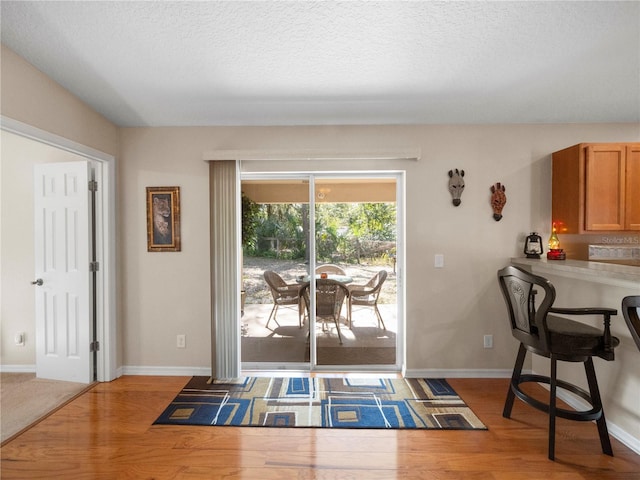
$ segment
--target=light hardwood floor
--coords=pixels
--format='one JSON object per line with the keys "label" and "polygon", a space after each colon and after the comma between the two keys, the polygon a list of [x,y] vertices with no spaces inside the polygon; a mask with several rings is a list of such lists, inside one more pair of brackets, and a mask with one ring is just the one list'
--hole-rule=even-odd
{"label": "light hardwood floor", "polygon": [[153,422],[187,381],[188,377],[147,377],[127,376],[110,383],[99,384],[46,419],[1,448],[1,475],[2,479],[218,479],[430,479],[509,480],[513,479],[578,480],[640,480],[640,456],[612,438],[615,458],[601,454],[595,424],[557,420],[556,462],[547,460],[547,416],[517,401],[511,421],[501,417],[508,379],[451,379],[450,383],[490,430],[484,431],[289,429],[267,428],[153,426]]}

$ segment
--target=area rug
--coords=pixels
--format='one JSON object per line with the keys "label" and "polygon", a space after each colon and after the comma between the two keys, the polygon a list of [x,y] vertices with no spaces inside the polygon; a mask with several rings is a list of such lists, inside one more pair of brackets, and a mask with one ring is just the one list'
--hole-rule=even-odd
{"label": "area rug", "polygon": [[451,430],[486,429],[484,425],[444,379],[336,378],[282,378],[248,377],[231,380],[219,380],[208,383],[209,377],[193,377],[154,423],[165,425],[185,425],[291,427],[357,428],[370,429],[447,429]]}

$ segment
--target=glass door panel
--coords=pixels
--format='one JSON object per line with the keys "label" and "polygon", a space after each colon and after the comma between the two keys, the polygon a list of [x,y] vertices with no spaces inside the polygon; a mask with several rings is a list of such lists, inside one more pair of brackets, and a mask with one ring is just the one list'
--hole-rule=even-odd
{"label": "glass door panel", "polygon": [[302,282],[308,271],[309,255],[309,183],[307,178],[247,178],[243,177],[241,182],[242,198],[242,245],[243,256],[242,267],[241,359],[244,369],[309,369],[310,346],[306,316],[299,294]]}
{"label": "glass door panel", "polygon": [[316,365],[319,370],[345,366],[351,368],[357,366],[357,370],[373,370],[397,365],[397,287],[396,268],[397,236],[396,177],[326,176],[316,175],[314,187],[315,212],[316,318]]}

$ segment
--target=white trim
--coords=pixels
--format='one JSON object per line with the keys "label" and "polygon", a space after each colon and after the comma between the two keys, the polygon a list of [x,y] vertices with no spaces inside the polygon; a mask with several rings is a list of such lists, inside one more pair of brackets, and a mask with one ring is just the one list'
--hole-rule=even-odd
{"label": "white trim", "polygon": [[216,150],[203,152],[203,160],[207,161],[228,160],[261,160],[272,161],[281,160],[306,161],[329,160],[383,160],[387,161],[398,160],[418,161],[421,157],[421,148],[397,148],[393,149],[385,148],[371,151],[363,150],[324,150],[320,149],[270,150]]}
{"label": "white trim", "polygon": [[[512,375],[512,370],[508,369],[407,369],[404,377],[411,378],[474,378],[478,379],[483,378],[510,378]],[[530,371],[523,370],[523,373],[530,373]]]}
{"label": "white trim", "polygon": [[105,162],[109,162],[114,161],[114,157],[108,154],[84,145],[80,144],[61,136],[40,129],[16,120],[0,115],[0,128],[5,131],[49,145],[87,158]]}
{"label": "white trim", "polygon": [[35,364],[31,365],[0,365],[0,372],[5,373],[36,373],[36,365]]}
{"label": "white trim", "polygon": [[98,190],[96,206],[102,210],[96,214],[101,221],[97,223],[97,241],[104,247],[98,250],[98,259],[100,266],[98,277],[98,295],[102,297],[98,302],[98,326],[95,339],[101,344],[98,352],[96,369],[98,381],[110,381],[117,378],[116,362],[117,358],[116,342],[117,338],[116,323],[116,200],[115,192],[116,166],[115,157],[87,146],[10,118],[0,115],[0,129],[83,157],[100,164],[100,175],[102,182]]}
{"label": "white trim", "polygon": [[166,366],[124,366],[120,369],[121,375],[150,376],[211,376],[211,366],[203,367]]}

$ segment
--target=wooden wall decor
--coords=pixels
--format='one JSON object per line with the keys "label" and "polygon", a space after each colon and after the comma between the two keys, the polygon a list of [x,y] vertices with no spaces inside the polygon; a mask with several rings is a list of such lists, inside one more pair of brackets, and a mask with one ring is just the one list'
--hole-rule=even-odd
{"label": "wooden wall decor", "polygon": [[506,191],[505,186],[498,182],[490,188],[492,194],[491,197],[491,204],[493,211],[493,217],[495,221],[500,221],[502,218],[502,211],[507,201],[506,195]]}
{"label": "wooden wall decor", "polygon": [[457,207],[461,204],[461,196],[463,192],[465,187],[465,183],[463,178],[465,174],[464,170],[455,169],[448,172],[449,178],[448,189],[452,196],[452,201],[453,205]]}

